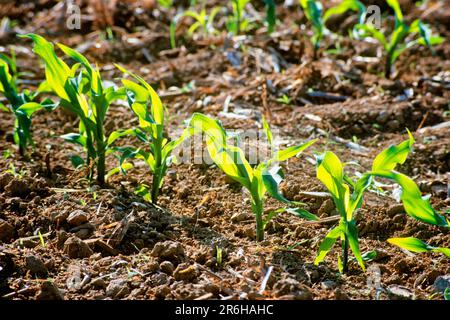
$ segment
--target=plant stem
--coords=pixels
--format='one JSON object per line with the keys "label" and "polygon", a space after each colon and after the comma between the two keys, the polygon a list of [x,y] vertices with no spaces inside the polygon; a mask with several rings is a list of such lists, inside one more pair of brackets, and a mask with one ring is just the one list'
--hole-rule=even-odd
{"label": "plant stem", "polygon": [[98,156],[97,163],[97,181],[99,185],[104,185],[105,183],[105,144],[104,139],[105,141],[103,130],[103,121],[100,120],[102,119],[97,119],[97,132],[98,136],[97,147]]}
{"label": "plant stem", "polygon": [[386,59],[385,66],[385,70],[384,75],[385,73],[385,78],[389,79],[391,75],[391,71],[392,67],[391,62],[391,55],[392,54],[388,53]]}
{"label": "plant stem", "polygon": [[161,182],[162,160],[161,150],[162,148],[162,143],[161,139],[156,139],[154,143],[154,147],[155,169],[153,173],[153,177],[151,195],[151,200],[153,204],[157,204],[157,199],[159,195],[159,190]]}
{"label": "plant stem", "polygon": [[252,194],[252,209],[255,215],[256,219],[256,241],[263,241],[264,239],[264,232],[262,214],[263,216],[263,204],[261,198],[260,200],[258,196]]}
{"label": "plant stem", "polygon": [[343,266],[343,273],[347,273],[348,271],[348,251],[349,247],[348,242],[348,237],[346,233],[344,237],[343,250],[343,256],[342,260]]}

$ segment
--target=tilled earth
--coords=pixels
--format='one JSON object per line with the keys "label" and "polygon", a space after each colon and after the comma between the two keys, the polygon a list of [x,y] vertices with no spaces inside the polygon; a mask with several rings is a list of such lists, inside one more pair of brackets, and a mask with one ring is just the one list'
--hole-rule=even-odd
{"label": "tilled earth", "polygon": [[[103,189],[85,180],[86,169],[74,169],[69,159],[71,155],[82,154],[82,150],[61,140],[60,134],[77,131],[77,119],[60,109],[52,113],[41,111],[33,117],[33,135],[37,148],[25,158],[20,158],[12,142],[13,117],[0,113],[0,279],[0,299],[377,299],[443,299],[443,292],[450,284],[450,265],[447,257],[435,253],[413,254],[388,244],[386,239],[396,236],[414,236],[438,247],[450,247],[450,233],[446,230],[418,222],[408,216],[389,190],[384,195],[367,192],[358,220],[362,253],[376,251],[376,257],[368,263],[364,273],[353,260],[348,275],[340,275],[336,267],[337,245],[319,267],[313,264],[320,241],[337,222],[337,213],[331,199],[308,193],[325,191],[315,176],[314,153],[332,149],[344,162],[358,162],[348,168],[354,172],[368,170],[375,155],[384,148],[407,139],[405,127],[412,132],[416,140],[413,152],[399,170],[414,178],[425,194],[430,194],[433,207],[443,215],[450,207],[448,185],[450,158],[449,92],[450,46],[447,42],[435,47],[436,55],[432,56],[426,48],[410,49],[399,59],[394,80],[386,80],[380,74],[384,64],[373,44],[343,39],[343,51],[335,55],[324,55],[319,61],[311,62],[308,38],[298,28],[299,22],[305,22],[300,9],[293,15],[286,9],[279,10],[282,24],[288,32],[279,32],[270,37],[255,32],[244,38],[227,39],[224,34],[211,39],[181,39],[185,28],[179,27],[180,49],[170,50],[168,35],[168,23],[174,12],[161,10],[157,19],[151,14],[135,15],[130,3],[118,1],[123,14],[115,13],[115,40],[104,40],[93,25],[82,31],[63,34],[52,17],[59,13],[50,0],[36,8],[35,19],[24,17],[17,32],[33,31],[77,48],[100,65],[103,79],[119,84],[120,73],[111,63],[116,62],[141,75],[158,88],[170,116],[168,130],[171,136],[180,134],[184,121],[195,111],[219,118],[227,129],[260,130],[261,115],[266,115],[278,140],[290,144],[318,138],[318,142],[300,156],[283,165],[287,177],[281,190],[288,199],[304,202],[307,208],[323,220],[312,223],[285,213],[276,216],[267,227],[265,241],[255,243],[255,225],[248,194],[227,179],[216,167],[204,164],[179,163],[169,169],[157,208],[134,193],[137,186],[151,183],[151,174],[143,163],[134,160],[135,167],[125,175],[113,175]],[[19,70],[27,72],[25,86],[33,89],[44,76],[43,68],[31,51],[31,43],[3,34],[1,51],[15,47]],[[137,122],[124,102],[109,109],[107,131],[136,126]],[[448,7],[423,18],[447,38]],[[267,199],[266,213],[283,205]],[[425,15],[415,7],[405,10],[410,16]],[[130,25],[145,25],[143,30],[130,35]],[[117,165],[117,159],[110,157],[107,162],[110,169]],[[291,98],[290,104],[281,103],[283,93]],[[17,11],[31,9],[17,3]],[[324,48],[333,48],[333,43],[324,43]]]}

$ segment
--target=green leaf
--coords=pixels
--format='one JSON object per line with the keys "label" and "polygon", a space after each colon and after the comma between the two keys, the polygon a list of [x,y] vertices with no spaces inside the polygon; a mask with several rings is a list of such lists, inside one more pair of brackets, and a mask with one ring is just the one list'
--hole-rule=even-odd
{"label": "green leaf", "polygon": [[0,103],[0,110],[4,111],[8,113],[11,113],[11,110],[2,103]]}
{"label": "green leaf", "polygon": [[269,169],[265,167],[262,171],[262,180],[266,189],[270,196],[282,202],[287,203],[291,202],[283,196],[280,192],[279,188],[279,184],[281,183],[284,178],[282,170],[280,166],[275,166]]}
{"label": "green leaf", "polygon": [[321,220],[317,216],[302,208],[286,208],[285,211],[294,215],[298,217],[303,218],[310,221],[317,221]]}
{"label": "green leaf", "polygon": [[360,23],[362,23],[364,15],[365,15],[366,11],[364,4],[363,5],[360,1],[354,0],[344,0],[337,5],[332,7],[325,11],[323,18],[324,23],[326,23],[329,18],[334,15],[339,15],[344,13],[350,10],[359,12],[359,19]]}
{"label": "green leaf", "polygon": [[114,168],[107,173],[105,177],[107,179],[112,176],[121,172],[125,172],[133,168],[134,167],[132,163],[127,162],[122,164],[121,165],[121,166]]}
{"label": "green leaf", "polygon": [[394,171],[379,171],[367,173],[372,175],[393,180],[401,186],[402,190],[401,199],[407,214],[418,220],[434,225],[450,227],[449,223],[444,217],[437,214],[430,204],[429,200],[423,198],[420,190],[414,181],[405,175]]}
{"label": "green leaf", "polygon": [[432,249],[432,251],[437,252],[443,253],[445,256],[450,258],[450,248],[436,248]]}
{"label": "green leaf", "polygon": [[73,155],[69,157],[73,167],[77,169],[78,168],[84,166],[85,162],[80,156],[76,155]]}
{"label": "green leaf", "polygon": [[82,145],[80,146],[86,147],[86,142],[87,144],[86,137],[85,137],[79,134],[73,133],[71,133],[63,135],[60,137],[67,141],[77,144]]}
{"label": "green leaf", "polygon": [[338,225],[338,226],[332,229],[326,236],[320,245],[318,253],[315,259],[314,264],[317,265],[324,260],[324,259],[333,246],[336,241],[341,235],[343,231],[341,225]]}
{"label": "green leaf", "polygon": [[397,0],[386,0],[387,3],[394,11],[396,19],[396,21],[401,22],[403,21],[403,16],[400,5],[399,4]]}
{"label": "green leaf", "polygon": [[272,133],[270,129],[270,127],[266,120],[264,116],[263,115],[262,120],[263,128],[265,132],[266,136],[267,139],[271,148],[273,147],[273,137]]}
{"label": "green leaf", "polygon": [[268,26],[268,33],[270,34],[274,31],[276,23],[276,5],[274,0],[265,0],[266,12],[266,19],[265,19]]}
{"label": "green leaf", "polygon": [[348,186],[344,182],[344,170],[341,162],[337,156],[331,151],[327,151],[322,155],[317,158],[317,177],[325,186],[331,194],[338,210],[342,217],[346,214],[347,218],[352,214],[348,210],[348,206],[350,199],[350,191]]}
{"label": "green leaf", "polygon": [[360,252],[358,236],[358,232],[354,221],[351,221],[347,223],[347,238],[351,249],[356,259],[363,270],[364,271],[365,271],[365,267],[363,259]]}
{"label": "green leaf", "polygon": [[404,238],[389,238],[387,241],[390,243],[400,247],[409,251],[415,252],[418,253],[427,252],[431,249],[430,248],[427,244],[420,240],[416,238],[412,237],[408,237]]}
{"label": "green leaf", "polygon": [[287,160],[292,157],[296,156],[302,152],[313,144],[318,140],[314,139],[303,144],[295,146],[292,146],[282,150],[276,152],[274,156],[270,161],[270,162],[277,161],[283,161]]}
{"label": "green leaf", "polygon": [[386,51],[388,51],[388,43],[385,36],[371,24],[358,24],[355,26],[355,30],[359,32],[363,31],[364,33],[361,35],[364,37],[368,37],[370,36],[377,40],[383,46]]}
{"label": "green leaf", "polygon": [[136,194],[142,197],[143,197],[144,200],[148,202],[151,202],[151,195],[149,186],[144,184],[140,184],[138,188],[136,188],[135,193]]}
{"label": "green leaf", "polygon": [[414,139],[412,135],[408,129],[409,140],[404,141],[396,146],[392,145],[385,149],[376,156],[373,162],[372,167],[372,171],[387,171],[394,170],[397,164],[403,164],[406,160],[409,153],[412,149],[414,143]]}
{"label": "green leaf", "polygon": [[151,113],[153,118],[157,124],[164,125],[164,108],[161,100],[156,92],[144,79],[137,75],[131,72],[116,64],[114,65],[123,72],[129,75],[139,82],[141,86],[143,86],[147,91],[150,97]]}
{"label": "green leaf", "polygon": [[25,116],[29,118],[30,118],[33,113],[44,108],[44,106],[40,104],[34,102],[30,102],[22,105],[18,108],[16,109],[15,113],[24,115]]}
{"label": "green leaf", "polygon": [[53,45],[42,37],[38,35],[34,34],[27,34],[25,35],[21,35],[21,37],[26,37],[32,39],[34,43],[34,47],[33,51],[42,58],[46,66],[45,72],[46,74],[46,80],[48,84],[52,89],[60,98],[70,101],[69,97],[66,92],[65,87],[66,82],[71,75],[71,70],[61,59],[56,56]]}

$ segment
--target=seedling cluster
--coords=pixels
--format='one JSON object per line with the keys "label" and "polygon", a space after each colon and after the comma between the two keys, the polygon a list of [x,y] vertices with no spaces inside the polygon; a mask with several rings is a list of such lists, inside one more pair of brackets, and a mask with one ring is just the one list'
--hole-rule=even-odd
{"label": "seedling cluster", "polygon": [[[60,107],[77,116],[79,120],[78,132],[66,134],[61,138],[84,147],[85,157],[79,161],[88,169],[87,179],[94,181],[94,167],[98,185],[105,185],[107,177],[118,172],[124,173],[133,166],[126,160],[134,158],[142,159],[148,167],[152,177],[152,186],[143,185],[138,193],[156,205],[168,167],[174,162],[173,150],[183,142],[199,134],[206,137],[206,147],[212,161],[220,170],[246,190],[256,222],[256,241],[263,241],[265,229],[271,218],[282,212],[287,212],[307,220],[320,220],[317,216],[307,211],[304,204],[287,199],[280,190],[280,185],[284,178],[280,163],[296,156],[312,146],[316,140],[274,151],[272,132],[264,117],[261,124],[271,150],[270,158],[255,165],[250,164],[243,151],[235,142],[236,137],[229,134],[219,121],[200,113],[194,113],[179,137],[173,140],[169,138],[166,125],[166,110],[156,91],[142,77],[116,65],[123,74],[121,86],[106,86],[98,67],[93,65],[80,53],[62,44],[58,44],[59,49],[74,62],[70,65],[57,55],[53,44],[37,34],[22,35],[34,42],[34,51],[45,63],[45,79],[36,92],[20,91],[18,83],[19,75],[14,56],[0,55],[0,91],[6,98],[8,105],[0,105],[0,109],[13,114],[15,118],[14,140],[18,147],[20,155],[25,156],[29,145],[34,145],[31,133],[31,120],[34,113],[42,109],[50,111]],[[344,163],[330,150],[316,156],[316,177],[328,191],[340,216],[339,223],[328,232],[319,246],[315,264],[322,262],[338,240],[343,251],[337,257],[339,270],[344,273],[348,271],[350,250],[361,268],[365,270],[364,257],[361,253],[358,235],[358,221],[365,193],[375,188],[376,179],[387,179],[399,185],[402,189],[401,200],[408,215],[422,222],[445,228],[450,228],[450,221],[433,209],[428,198],[423,197],[419,188],[412,179],[394,170],[397,165],[404,163],[413,146],[414,139],[408,130],[409,139],[395,146],[390,146],[374,158],[371,170],[354,177],[347,175]],[[364,23],[365,7],[360,1],[345,0],[324,12],[320,1],[300,0],[300,4],[313,28],[314,35],[312,40],[316,57],[322,38],[330,33],[325,24],[331,16],[350,11],[358,12],[359,22],[354,28],[359,36],[373,36],[384,46],[386,53],[386,77],[390,76],[392,65],[404,50],[416,44],[433,45],[443,40],[431,35],[430,28],[418,20],[407,25],[396,0],[386,1],[395,13],[395,28],[388,42],[384,33]],[[171,26],[171,44],[175,47],[175,33],[177,24],[182,17],[192,17],[195,21],[188,31],[191,35],[199,29],[206,35],[214,34],[213,22],[219,12],[219,8],[203,9],[200,13],[190,10],[177,15]],[[118,99],[127,101],[130,111],[137,117],[138,125],[134,128],[122,128],[107,134],[105,127],[110,107]],[[234,36],[246,31],[249,25],[245,9],[250,0],[232,0],[231,13],[227,21],[227,28]],[[438,252],[450,257],[450,249],[432,246],[414,237],[388,239],[389,243],[414,252]],[[274,32],[276,25],[276,7],[274,1],[265,1],[268,32]],[[265,215],[265,201],[269,196],[284,205]],[[106,159],[107,155],[115,155],[119,160],[119,166],[107,172]],[[138,146],[118,146],[117,142],[124,137],[137,138]],[[58,101],[40,98],[43,93],[56,97]],[[221,263],[222,253],[217,250],[217,262]],[[409,36],[419,34],[419,39],[410,40]]]}

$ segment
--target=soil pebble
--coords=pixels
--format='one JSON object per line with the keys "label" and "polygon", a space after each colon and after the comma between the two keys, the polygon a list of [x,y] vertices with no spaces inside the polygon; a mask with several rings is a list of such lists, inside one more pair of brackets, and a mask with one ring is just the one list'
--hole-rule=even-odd
{"label": "soil pebble", "polygon": [[185,254],[183,246],[180,243],[172,241],[165,241],[163,242],[158,242],[154,247],[151,253],[151,256],[170,261],[175,261],[179,260],[184,257]]}
{"label": "soil pebble", "polygon": [[48,271],[46,266],[45,265],[39,257],[35,255],[30,255],[25,258],[25,265],[28,270],[34,275],[40,275],[44,276],[47,275]]}
{"label": "soil pebble", "polygon": [[84,224],[88,221],[88,214],[85,212],[81,210],[76,210],[72,212],[71,212],[67,218],[67,221],[70,225],[75,227]]}
{"label": "soil pebble", "polygon": [[24,197],[29,193],[29,189],[27,184],[24,180],[16,179],[12,179],[5,187],[5,192],[10,196],[15,197],[19,197],[23,198]]}
{"label": "soil pebble", "polygon": [[127,281],[123,279],[113,279],[109,284],[106,289],[106,295],[114,299],[120,299],[126,296],[130,293],[130,290],[127,285]]}
{"label": "soil pebble", "polygon": [[305,286],[301,284],[295,279],[289,277],[285,277],[285,278],[276,282],[273,288],[275,297],[280,297],[288,295],[292,295],[294,299],[299,300],[311,300],[313,297],[312,292]]}
{"label": "soil pebble", "polygon": [[174,276],[175,280],[180,281],[178,280],[187,281],[191,281],[195,279],[199,274],[198,270],[194,265],[190,265],[186,263],[181,263],[183,264],[178,265],[174,272]]}
{"label": "soil pebble", "polygon": [[412,291],[406,287],[397,285],[392,285],[387,288],[387,292],[390,299],[395,300],[409,300],[413,299],[414,295]]}
{"label": "soil pebble", "polygon": [[37,292],[36,299],[39,300],[64,300],[64,295],[62,291],[52,282],[47,281],[43,283],[42,283],[38,293]]}
{"label": "soil pebble", "polygon": [[79,258],[85,258],[90,256],[94,253],[93,252],[89,246],[88,244],[87,244],[77,237],[71,237],[65,241],[63,250],[65,254],[67,254],[69,257],[74,259]]}
{"label": "soil pebble", "polygon": [[169,261],[165,261],[161,263],[159,267],[160,267],[161,271],[169,275],[172,275],[174,271],[174,265]]}
{"label": "soil pebble", "polygon": [[0,240],[2,241],[6,241],[11,239],[14,235],[14,228],[11,224],[4,220],[0,219]]}

